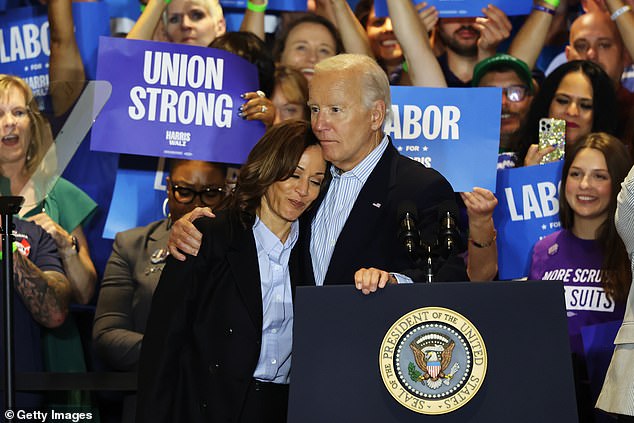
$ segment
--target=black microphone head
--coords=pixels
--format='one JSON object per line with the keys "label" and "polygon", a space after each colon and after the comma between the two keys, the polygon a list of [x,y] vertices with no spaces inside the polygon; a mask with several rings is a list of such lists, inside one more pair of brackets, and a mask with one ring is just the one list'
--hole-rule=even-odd
{"label": "black microphone head", "polygon": [[444,200],[438,207],[438,215],[439,221],[446,217],[448,212],[455,221],[459,214],[458,206],[454,200]]}
{"label": "black microphone head", "polygon": [[417,210],[416,204],[410,200],[403,200],[398,204],[397,213],[398,222],[402,222],[401,221],[405,216],[408,212],[412,218],[416,220],[418,219]]}
{"label": "black microphone head", "polygon": [[462,248],[462,244],[458,227],[458,220],[459,212],[457,204],[452,200],[446,200],[439,205],[438,210],[438,214],[440,230],[438,238],[440,249],[440,255],[445,258],[454,251],[460,251]]}

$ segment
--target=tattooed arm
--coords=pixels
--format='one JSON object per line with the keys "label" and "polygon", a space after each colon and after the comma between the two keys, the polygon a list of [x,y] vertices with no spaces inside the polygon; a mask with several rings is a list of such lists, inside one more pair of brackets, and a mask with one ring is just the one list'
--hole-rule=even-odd
{"label": "tattooed arm", "polygon": [[17,292],[35,320],[42,325],[49,328],[57,327],[63,323],[67,315],[71,294],[70,282],[61,272],[51,270],[45,271],[40,270],[33,262],[18,252],[13,253],[14,261],[14,285]]}

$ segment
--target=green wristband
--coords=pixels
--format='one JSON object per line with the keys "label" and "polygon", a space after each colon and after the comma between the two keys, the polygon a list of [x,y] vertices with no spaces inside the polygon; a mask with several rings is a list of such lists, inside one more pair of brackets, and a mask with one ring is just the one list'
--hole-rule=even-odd
{"label": "green wristband", "polygon": [[268,0],[267,2],[266,0],[264,4],[255,4],[253,3],[249,0],[247,0],[247,9],[254,12],[263,13],[266,11],[268,4]]}
{"label": "green wristband", "polygon": [[560,2],[560,0],[541,0],[545,3],[555,8],[557,8],[559,6]]}
{"label": "green wristband", "polygon": [[[12,251],[14,252],[18,249],[17,244],[16,242],[13,242]],[[0,260],[4,259],[3,258],[3,253],[4,252],[0,251]]]}
{"label": "green wristband", "polygon": [[[142,14],[146,8],[147,4],[140,4],[140,10]],[[164,0],[164,2],[166,6],[170,4],[171,2],[171,0]]]}

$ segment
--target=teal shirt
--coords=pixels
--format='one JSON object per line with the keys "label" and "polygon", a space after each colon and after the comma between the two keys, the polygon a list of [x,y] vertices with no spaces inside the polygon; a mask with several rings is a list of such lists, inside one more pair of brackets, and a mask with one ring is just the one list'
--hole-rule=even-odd
{"label": "teal shirt", "polygon": [[60,177],[51,191],[40,204],[27,212],[24,216],[24,219],[35,215],[44,211],[57,223],[65,230],[70,233],[80,225],[85,226],[96,211],[97,207],[96,202],[80,189],[70,182],[65,179]]}

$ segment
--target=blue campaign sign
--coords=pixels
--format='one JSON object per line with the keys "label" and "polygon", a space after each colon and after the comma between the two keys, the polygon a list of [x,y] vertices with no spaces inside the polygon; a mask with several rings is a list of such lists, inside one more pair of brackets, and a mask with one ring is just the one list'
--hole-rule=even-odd
{"label": "blue campaign sign", "polygon": [[153,221],[160,220],[166,216],[166,206],[165,159],[159,158],[146,158],[131,156],[122,156],[116,178],[112,199],[104,229],[103,238],[114,239],[116,233],[136,227],[146,225]]}
{"label": "blue campaign sign", "polygon": [[563,164],[563,160],[551,164],[506,169],[498,171],[496,195],[499,202],[494,212],[494,219],[497,235],[499,277],[504,280],[522,278],[528,276],[533,245],[542,238],[560,229],[559,212],[559,191]]}
{"label": "blue campaign sign", "polygon": [[100,36],[110,36],[110,21],[108,17],[108,4],[99,1],[97,2],[72,2],[73,18],[75,25],[75,36],[85,69],[87,79],[92,80],[96,79],[98,45]]}
{"label": "blue campaign sign", "polygon": [[104,3],[107,4],[108,16],[111,18],[127,18],[136,21],[140,15],[141,11],[140,7],[141,3],[137,0],[104,0]]}
{"label": "blue campaign sign", "polygon": [[[463,17],[474,17],[483,16],[482,10],[490,4],[500,8],[507,16],[520,15],[528,15],[531,11],[533,0],[425,0],[429,6],[433,6],[438,10],[440,18]],[[376,16],[389,16],[386,0],[375,0],[374,4]],[[413,0],[413,4],[419,4],[423,0]]]}
{"label": "blue campaign sign", "polygon": [[[306,0],[269,0],[267,6],[267,11],[296,11],[301,12],[307,10],[307,5]],[[245,9],[247,4],[247,0],[221,0],[220,2],[224,10],[233,8],[238,9]]]}
{"label": "blue campaign sign", "polygon": [[49,83],[48,65],[50,53],[49,28],[45,7],[24,7],[10,10],[0,16],[0,57],[1,73],[17,75],[25,79],[33,91],[36,97],[43,97],[47,95]]}
{"label": "blue campaign sign", "polygon": [[494,191],[495,187],[500,125],[501,103],[501,90],[497,88],[432,88],[391,86],[393,121],[385,126],[385,132],[392,137],[395,146],[402,154],[438,171],[449,181],[456,192],[471,191],[476,186]]}
{"label": "blue campaign sign", "polygon": [[93,150],[152,156],[193,159],[231,163],[243,163],[253,146],[264,132],[264,125],[258,121],[246,121],[238,116],[239,108],[244,102],[240,94],[258,90],[258,77],[256,67],[242,58],[222,50],[171,43],[119,39],[102,37],[100,41],[98,69],[98,79],[112,83],[112,95],[94,125],[91,146]]}
{"label": "blue campaign sign", "polygon": [[[45,7],[22,7],[24,8],[11,9],[6,13],[0,15],[0,68],[2,73],[17,75],[25,79],[33,91],[36,97],[43,97],[48,94],[49,82],[49,67],[50,47],[49,24]],[[96,74],[96,57],[98,36],[109,34],[109,22],[106,11],[106,4],[96,2],[73,3],[73,16],[75,24],[77,41],[88,79],[94,79]]]}

